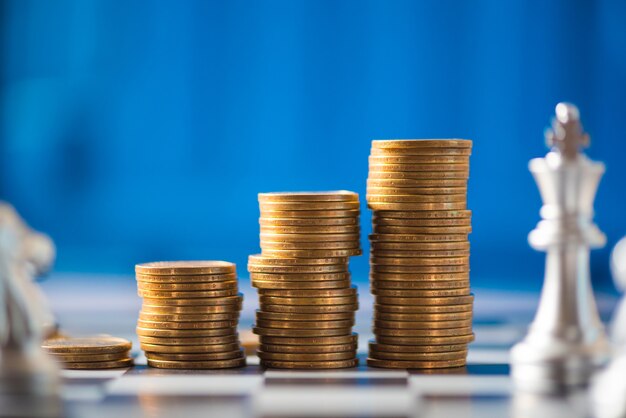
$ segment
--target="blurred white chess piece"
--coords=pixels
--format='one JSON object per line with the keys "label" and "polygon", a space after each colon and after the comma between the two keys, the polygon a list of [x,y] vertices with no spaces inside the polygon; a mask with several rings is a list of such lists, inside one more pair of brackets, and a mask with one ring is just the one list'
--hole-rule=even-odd
{"label": "blurred white chess piece", "polygon": [[[614,282],[619,291],[626,294],[626,238],[624,238],[617,243],[613,250],[611,258],[611,268]],[[622,350],[626,350],[626,303],[623,297],[615,311],[610,328],[611,334],[611,340],[616,348]]]}
{"label": "blurred white chess piece", "polygon": [[573,104],[559,103],[556,107],[552,127],[545,135],[551,149],[545,157],[531,160],[529,166],[539,188],[543,202],[541,213],[542,219],[529,235],[529,243],[534,249],[547,252],[544,282],[538,309],[534,320],[524,340],[514,346],[511,352],[511,374],[518,388],[535,392],[551,392],[566,391],[572,388],[586,386],[592,373],[607,360],[609,348],[603,325],[600,320],[595,303],[590,280],[589,257],[590,250],[603,247],[606,239],[604,235],[593,222],[593,205],[597,188],[605,169],[603,164],[589,159],[582,151],[589,143],[589,136],[584,132],[578,110]]}
{"label": "blurred white chess piece", "polygon": [[10,205],[0,202],[0,406],[0,416],[54,417],[61,415],[61,407],[58,395],[58,370],[55,362],[41,350],[42,339],[50,334],[53,329],[54,320],[44,298],[34,280],[35,276],[47,270],[52,264],[55,252],[53,243],[48,237],[30,229]]}
{"label": "blurred white chess piece", "polygon": [[[591,395],[595,416],[599,418],[621,418],[626,417],[626,372],[626,302],[623,295],[613,316],[611,327],[611,340],[613,347],[613,358],[605,370],[598,374],[594,380]],[[622,238],[614,248],[611,258],[611,269],[615,285],[622,293],[626,293],[626,238]]]}

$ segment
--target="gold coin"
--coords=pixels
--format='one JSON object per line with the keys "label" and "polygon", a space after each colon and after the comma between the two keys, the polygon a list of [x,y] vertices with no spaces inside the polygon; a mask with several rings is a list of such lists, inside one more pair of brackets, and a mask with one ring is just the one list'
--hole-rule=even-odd
{"label": "gold coin", "polygon": [[227,313],[235,313],[238,315],[241,309],[241,303],[225,305],[216,305],[212,306],[208,305],[202,306],[160,306],[147,304],[145,300],[142,306],[142,312],[149,314],[157,314],[161,315],[166,314],[200,314],[207,315]]}
{"label": "gold coin", "polygon": [[358,334],[352,332],[347,335],[324,337],[286,337],[264,336],[260,336],[259,339],[261,346],[266,345],[297,346],[305,348],[312,346],[322,346],[346,344],[358,344]]}
{"label": "gold coin", "polygon": [[358,366],[358,359],[347,360],[307,362],[293,361],[285,361],[265,360],[261,361],[261,365],[268,368],[295,369],[328,369],[351,368]]}
{"label": "gold coin", "polygon": [[253,332],[258,335],[263,336],[292,337],[298,338],[299,337],[316,337],[339,336],[351,335],[352,327],[340,328],[318,329],[290,329],[268,328],[257,327],[253,327]]}
{"label": "gold coin", "polygon": [[244,356],[239,358],[224,360],[202,361],[180,361],[154,360],[148,359],[148,366],[157,368],[170,369],[220,369],[244,367],[246,363]]}
{"label": "gold coin", "polygon": [[167,345],[149,344],[145,343],[140,345],[143,351],[154,353],[169,353],[173,354],[184,353],[219,353],[240,350],[240,345],[237,341],[236,343],[224,344],[202,345]]}
{"label": "gold coin", "polygon": [[125,352],[130,351],[132,344],[128,340],[107,335],[95,335],[97,336],[75,337],[57,337],[45,340],[42,344],[42,349],[49,353],[60,354],[101,354]]}
{"label": "gold coin", "polygon": [[237,332],[236,327],[221,328],[213,329],[162,329],[148,328],[137,326],[136,331],[139,336],[154,337],[206,337],[223,336],[235,334]]}
{"label": "gold coin", "polygon": [[458,351],[448,352],[421,353],[417,352],[413,353],[403,352],[397,352],[379,351],[370,349],[369,356],[380,360],[389,360],[412,361],[442,361],[466,359],[467,355],[467,349]]}
{"label": "gold coin", "polygon": [[344,257],[357,256],[362,254],[362,251],[359,247],[358,249],[338,249],[316,250],[286,250],[268,249],[264,249],[263,253],[269,256],[282,257],[297,257],[306,258],[329,257]]}
{"label": "gold coin", "polygon": [[396,226],[382,226],[373,224],[373,232],[383,234],[440,234],[444,235],[451,234],[468,234],[472,232],[471,226],[445,227],[418,227]]}
{"label": "gold coin", "polygon": [[265,304],[294,305],[344,305],[355,304],[358,300],[358,295],[339,297],[282,297],[266,296],[260,295],[259,298],[260,303]]}
{"label": "gold coin", "polygon": [[359,226],[359,216],[353,217],[319,218],[259,218],[259,223],[261,227],[273,226],[290,227],[318,227],[341,226]]}
{"label": "gold coin", "polygon": [[244,357],[242,350],[240,348],[235,350],[222,352],[208,353],[162,353],[145,351],[145,354],[148,360],[177,361],[206,361],[227,360],[240,358]]}
{"label": "gold coin", "polygon": [[438,187],[467,188],[468,179],[462,176],[458,176],[458,172],[455,172],[456,176],[461,178],[450,178],[446,179],[430,178],[406,178],[406,174],[401,178],[394,178],[392,173],[383,173],[371,174],[366,183],[368,188],[373,187],[385,188],[389,187],[394,188],[423,188]]}
{"label": "gold coin", "polygon": [[265,352],[260,350],[256,353],[261,360],[280,361],[296,361],[300,362],[323,361],[331,361],[355,359],[356,357],[356,350],[330,353],[287,353]]}
{"label": "gold coin", "polygon": [[466,364],[466,358],[452,360],[438,361],[411,361],[389,360],[381,360],[368,357],[367,360],[367,365],[371,367],[381,368],[404,369],[419,369],[426,368],[430,369],[437,368],[443,368],[460,367]]}
{"label": "gold coin", "polygon": [[250,278],[253,282],[258,281],[274,282],[283,281],[292,282],[305,281],[340,281],[349,280],[351,276],[349,272],[323,273],[262,273],[250,272]]}
{"label": "gold coin", "polygon": [[[467,167],[462,171],[406,171],[380,170],[373,168],[370,165],[367,180],[392,180],[399,181],[403,180],[436,181],[460,180],[467,184],[469,177],[469,171]],[[414,184],[416,183],[408,182],[404,185]]]}
{"label": "gold coin", "polygon": [[410,243],[427,243],[450,242],[467,242],[467,234],[389,234],[380,234],[374,233],[369,235],[370,241],[378,243],[383,242]]}
{"label": "gold coin", "polygon": [[154,283],[138,281],[137,284],[138,289],[150,291],[164,291],[168,292],[179,291],[188,291],[192,292],[197,291],[233,289],[237,290],[237,283],[236,279],[231,281],[200,283]]}
{"label": "gold coin", "polygon": [[328,265],[344,265],[348,262],[348,258],[322,258],[312,259],[290,258],[281,258],[271,257],[260,254],[248,256],[248,265],[256,266],[279,267],[286,267]]}
{"label": "gold coin", "polygon": [[274,265],[268,266],[262,265],[248,264],[248,271],[251,273],[269,273],[273,274],[278,273],[298,274],[323,273],[343,273],[348,272],[348,263],[341,263],[343,264],[329,265],[316,265],[300,266],[296,265],[280,266]]}
{"label": "gold coin", "polygon": [[335,234],[357,234],[361,231],[359,225],[348,225],[346,226],[315,226],[311,227],[295,226],[260,226],[260,234]]}
{"label": "gold coin", "polygon": [[218,274],[192,275],[147,275],[136,273],[136,280],[145,283],[162,283],[167,284],[190,283],[201,283],[224,282],[236,281],[237,277],[236,273]]}
{"label": "gold coin", "polygon": [[454,250],[432,251],[420,251],[380,250],[375,250],[373,254],[378,257],[401,258],[446,258],[465,257],[469,257],[471,251],[467,250]]}
{"label": "gold coin", "polygon": [[372,224],[380,227],[384,226],[405,227],[435,227],[439,228],[452,227],[471,227],[471,216],[464,218],[436,219],[406,219],[386,217],[383,215],[376,215],[372,217]]}
{"label": "gold coin", "polygon": [[320,241],[323,242],[329,242],[334,241],[338,242],[359,240],[360,236],[360,233],[340,234],[297,234],[293,233],[289,234],[265,233],[261,233],[259,238],[263,241],[278,243],[284,242],[289,243],[304,242],[304,243]]}
{"label": "gold coin", "polygon": [[395,281],[373,280],[370,285],[374,289],[397,289],[401,290],[422,289],[454,289],[465,288],[469,286],[469,280],[459,280],[437,281]]}
{"label": "gold coin", "polygon": [[397,149],[399,148],[385,148],[371,147],[371,155],[389,156],[398,155],[415,155],[419,156],[434,155],[470,156],[472,149],[470,148],[427,148],[425,147]]}
{"label": "gold coin", "polygon": [[372,159],[372,157],[369,157],[369,171],[372,172],[447,172],[458,172],[469,173],[469,164],[436,164],[438,163],[430,164],[392,164],[382,163]]}
{"label": "gold coin", "polygon": [[336,191],[306,192],[281,192],[259,193],[258,198],[259,202],[335,202],[354,201],[358,200],[358,193],[344,190],[338,190]]}
{"label": "gold coin", "polygon": [[398,353],[442,353],[460,351],[467,351],[468,347],[466,343],[442,345],[394,345],[377,343],[373,340],[369,340],[369,350],[375,352]]}
{"label": "gold coin", "polygon": [[258,289],[269,290],[275,289],[276,290],[292,290],[315,289],[338,289],[350,287],[351,282],[348,278],[347,280],[337,281],[280,281],[282,282],[268,281],[252,280],[252,285]]}
{"label": "gold coin", "polygon": [[435,314],[461,312],[472,312],[473,306],[470,302],[465,304],[447,305],[385,305],[375,304],[374,307],[375,312],[399,314]]}
{"label": "gold coin", "polygon": [[142,311],[139,314],[139,318],[146,321],[159,322],[191,322],[210,321],[239,320],[239,312],[220,313],[200,314],[155,314]]}
{"label": "gold coin", "polygon": [[241,304],[243,300],[243,295],[239,292],[237,296],[215,297],[206,298],[176,299],[170,299],[162,297],[152,298],[145,296],[143,301],[144,305],[159,306],[198,306],[205,305],[209,306],[220,305],[232,305]]}
{"label": "gold coin", "polygon": [[472,333],[472,326],[467,326],[465,327],[457,328],[435,329],[393,329],[373,327],[373,331],[376,336],[382,336],[405,337],[432,337],[455,336],[460,336],[470,334]]}
{"label": "gold coin", "polygon": [[408,265],[381,265],[370,262],[371,272],[375,274],[378,273],[393,273],[406,274],[419,273],[423,274],[450,273],[465,273],[470,272],[469,265],[462,265],[440,266],[436,265],[432,266]]}
{"label": "gold coin", "polygon": [[270,211],[296,211],[300,210],[304,211],[319,210],[357,210],[361,207],[359,201],[347,201],[343,202],[260,202],[259,205],[261,212]]}
{"label": "gold coin", "polygon": [[370,281],[400,281],[404,282],[427,281],[437,281],[460,280],[469,280],[469,271],[464,272],[448,273],[390,273],[370,272]]}
{"label": "gold coin", "polygon": [[138,264],[134,267],[137,274],[152,275],[165,275],[169,276],[186,275],[217,274],[236,273],[236,267],[233,263],[222,261],[168,261],[164,262],[155,262]]}
{"label": "gold coin", "polygon": [[261,210],[261,219],[305,218],[307,219],[328,218],[358,218],[360,214],[360,209],[347,209],[343,210]]}
{"label": "gold coin", "polygon": [[388,265],[382,265],[370,263],[371,271],[375,273],[463,273],[469,271],[469,266],[467,265],[434,266]]}
{"label": "gold coin", "polygon": [[367,202],[371,205],[381,203],[415,203],[419,204],[426,203],[462,203],[466,206],[467,198],[466,194],[444,195],[375,195],[367,193]]}
{"label": "gold coin", "polygon": [[109,361],[124,360],[130,357],[130,351],[123,351],[116,353],[94,354],[51,354],[57,361],[64,362],[90,362],[88,363]]}
{"label": "gold coin", "polygon": [[238,288],[206,291],[160,291],[146,290],[139,288],[138,291],[138,296],[153,299],[158,299],[162,298],[167,299],[183,299],[206,298],[213,298],[232,297],[238,295]]}
{"label": "gold coin", "polygon": [[325,314],[345,312],[354,312],[358,310],[358,303],[342,305],[281,305],[262,303],[261,302],[260,309],[267,312],[286,313],[311,314]]}
{"label": "gold coin", "polygon": [[357,287],[351,287],[348,283],[348,286],[344,288],[334,289],[260,289],[258,292],[260,296],[295,298],[322,298],[345,297],[351,296],[352,297],[356,297],[357,293]]}
{"label": "gold coin", "polygon": [[155,337],[139,335],[138,336],[141,346],[148,344],[167,346],[179,346],[183,347],[200,345],[205,346],[225,345],[226,344],[238,343],[238,336],[237,333],[229,335],[208,337]]}
{"label": "gold coin", "polygon": [[388,219],[432,219],[464,219],[471,218],[472,214],[471,210],[464,209],[462,210],[427,210],[405,211],[396,211],[392,210],[380,211],[375,212],[373,216]]}
{"label": "gold coin", "polygon": [[376,265],[382,265],[427,266],[448,266],[469,265],[469,257],[458,257],[436,258],[419,258],[385,257],[377,257],[376,253],[370,258],[370,262]]}
{"label": "gold coin", "polygon": [[310,242],[272,242],[261,237],[260,246],[264,253],[265,253],[269,250],[307,251],[312,250],[314,251],[319,250],[325,251],[330,250],[356,250],[360,249],[360,243],[358,239],[350,241],[332,241],[328,242],[324,241]]}
{"label": "gold coin", "polygon": [[473,302],[474,296],[471,294],[466,296],[442,297],[398,297],[376,296],[375,299],[376,303],[382,305],[400,305],[417,306],[448,305],[465,305]]}
{"label": "gold coin", "polygon": [[464,241],[450,242],[405,242],[401,243],[397,242],[388,242],[372,241],[370,242],[372,250],[377,251],[381,250],[388,251],[437,251],[460,250],[470,250],[470,243],[466,240]]}
{"label": "gold coin", "polygon": [[444,148],[472,148],[472,140],[462,139],[392,139],[388,140],[372,140],[372,149],[376,148],[381,149],[400,149],[402,153],[412,149],[435,148],[439,149]]}
{"label": "gold coin", "polygon": [[469,165],[469,156],[459,155],[456,156],[452,155],[406,155],[399,154],[395,155],[369,155],[369,163],[384,165],[391,164],[395,165],[400,164],[404,165],[405,164],[430,164],[453,165],[460,164]]}
{"label": "gold coin", "polygon": [[[269,345],[263,344],[259,346],[259,350],[268,353],[284,353],[300,355],[303,354],[331,353],[344,352],[350,351],[355,353],[358,347],[356,343],[349,343],[345,344],[325,345]],[[355,358],[355,355],[351,356]]]}
{"label": "gold coin", "polygon": [[378,320],[374,320],[374,325],[377,329],[382,328],[390,330],[396,329],[401,330],[434,330],[471,327],[472,323],[472,319],[465,319],[463,320],[437,321],[398,321]]}
{"label": "gold coin", "polygon": [[444,297],[463,296],[471,294],[469,286],[460,288],[454,289],[409,289],[411,290],[403,289],[381,289],[373,288],[370,292],[374,295],[384,297]]}
{"label": "gold coin", "polygon": [[122,368],[131,367],[133,364],[133,358],[126,358],[118,360],[110,361],[86,362],[65,362],[59,363],[63,369],[82,369],[86,370],[91,369],[105,369]]}
{"label": "gold coin", "polygon": [[368,207],[373,210],[386,211],[448,211],[465,209],[467,203],[463,202],[435,203],[396,203],[374,202],[368,202]]}
{"label": "gold coin", "polygon": [[182,322],[150,321],[139,319],[137,323],[139,327],[162,330],[168,329],[175,330],[194,330],[211,329],[235,327],[238,325],[238,320],[213,321],[191,322]]}
{"label": "gold coin", "polygon": [[345,312],[321,314],[308,314],[268,312],[257,310],[256,315],[257,320],[267,320],[290,321],[323,321],[346,320],[350,320],[354,321],[355,317],[354,312]]}
{"label": "gold coin", "polygon": [[354,326],[354,320],[345,320],[323,321],[289,321],[265,320],[257,318],[256,326],[263,328],[270,328],[293,329],[299,330],[312,329],[323,329],[344,328],[348,328]]}
{"label": "gold coin", "polygon": [[474,334],[468,333],[467,335],[436,337],[397,337],[378,335],[376,337],[377,342],[381,344],[392,345],[398,345],[419,347],[424,346],[444,346],[454,344],[468,344],[474,340]]}
{"label": "gold coin", "polygon": [[368,195],[389,195],[393,196],[398,195],[418,195],[422,196],[425,195],[429,196],[448,195],[467,195],[467,187],[398,187],[400,188],[392,187],[384,187],[368,186],[366,191]]}
{"label": "gold coin", "polygon": [[374,319],[378,320],[393,321],[417,321],[421,322],[428,321],[444,321],[467,320],[471,320],[473,314],[471,310],[465,312],[435,313],[430,314],[426,313],[393,313],[381,312],[374,310]]}

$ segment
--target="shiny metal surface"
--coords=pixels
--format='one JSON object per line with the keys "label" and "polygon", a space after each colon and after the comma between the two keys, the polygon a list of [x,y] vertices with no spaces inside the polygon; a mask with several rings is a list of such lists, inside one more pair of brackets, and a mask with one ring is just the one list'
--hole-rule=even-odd
{"label": "shiny metal surface", "polygon": [[599,318],[591,286],[589,267],[589,250],[605,246],[606,238],[593,222],[593,203],[598,184],[604,172],[604,165],[590,160],[579,149],[589,144],[589,136],[583,132],[577,108],[571,104],[559,103],[556,108],[556,116],[546,138],[552,149],[545,157],[530,160],[529,168],[537,183],[544,203],[540,211],[542,219],[529,235],[529,243],[534,249],[547,252],[544,283],[537,313],[525,339],[511,350],[512,374],[518,388],[538,392],[554,392],[574,386],[586,386],[593,370],[607,360],[608,344],[603,326]]}

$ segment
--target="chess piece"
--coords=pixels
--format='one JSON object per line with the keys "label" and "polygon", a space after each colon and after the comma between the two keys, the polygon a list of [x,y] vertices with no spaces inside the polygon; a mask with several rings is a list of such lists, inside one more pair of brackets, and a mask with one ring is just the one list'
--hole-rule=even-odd
{"label": "chess piece", "polygon": [[46,328],[51,325],[51,316],[44,303],[44,299],[33,279],[33,275],[49,267],[54,256],[54,248],[50,239],[31,230],[10,205],[0,202],[0,406],[0,416],[16,416],[53,417],[61,415],[59,395],[58,370],[54,361],[41,350],[42,337],[50,331]]}
{"label": "chess piece", "polygon": [[[591,392],[591,399],[595,416],[599,418],[618,418],[626,416],[626,381],[624,377],[626,373],[626,301],[623,296],[613,316],[610,335],[613,349],[613,358],[605,370],[598,374],[594,379]],[[613,278],[616,286],[622,293],[626,292],[626,238],[624,238],[613,248],[611,263]]]}
{"label": "chess piece", "polygon": [[547,252],[544,283],[537,313],[525,339],[514,347],[511,352],[512,376],[518,388],[531,391],[552,392],[587,384],[591,374],[597,366],[606,361],[608,353],[608,342],[598,314],[591,286],[589,266],[589,250],[604,246],[606,238],[593,222],[593,203],[598,184],[605,169],[603,164],[591,161],[579,149],[589,145],[589,136],[583,132],[577,108],[571,104],[559,103],[556,107],[556,114],[551,129],[546,134],[547,143],[553,149],[543,158],[537,158],[530,161],[529,168],[537,183],[544,203],[541,212],[542,219],[529,235],[529,243],[534,249]]}

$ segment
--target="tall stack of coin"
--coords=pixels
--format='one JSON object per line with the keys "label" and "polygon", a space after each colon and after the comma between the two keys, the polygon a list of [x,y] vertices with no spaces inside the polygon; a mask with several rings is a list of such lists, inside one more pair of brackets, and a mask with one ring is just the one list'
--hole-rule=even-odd
{"label": "tall stack of coin", "polygon": [[137,326],[137,332],[141,346],[145,353],[149,366],[161,368],[180,369],[211,369],[240,367],[245,365],[245,358],[238,339],[237,328],[243,297],[238,291],[236,268],[235,264],[222,261],[179,261],[138,264],[135,268],[139,295],[144,299]]}
{"label": "tall stack of coin", "polygon": [[352,331],[358,303],[357,289],[352,287],[348,267],[348,257],[361,254],[359,218],[360,212],[358,194],[345,191],[327,192],[275,193],[259,193],[262,254],[250,256],[248,267],[253,285],[258,289],[261,309],[257,312],[254,332],[259,335],[260,345],[258,352],[262,365],[273,368],[320,369],[354,367],[359,363],[356,358],[357,336]]}
{"label": "tall stack of coin", "polygon": [[471,231],[471,213],[466,206],[467,184],[472,141],[455,140],[387,140],[373,141],[369,161],[369,175],[367,185],[367,204],[373,211],[373,232],[370,236],[371,247],[370,270],[371,290],[375,298],[373,331],[376,339],[370,343],[368,365],[376,367],[397,368],[439,368],[465,366],[468,346],[473,339],[472,324],[473,295],[469,291],[469,246],[468,235]]}
{"label": "tall stack of coin", "polygon": [[55,337],[44,341],[41,348],[55,358],[64,369],[105,369],[129,367],[133,365],[133,361],[130,354],[131,342],[127,340],[107,335],[96,335],[98,336],[80,337]]}

